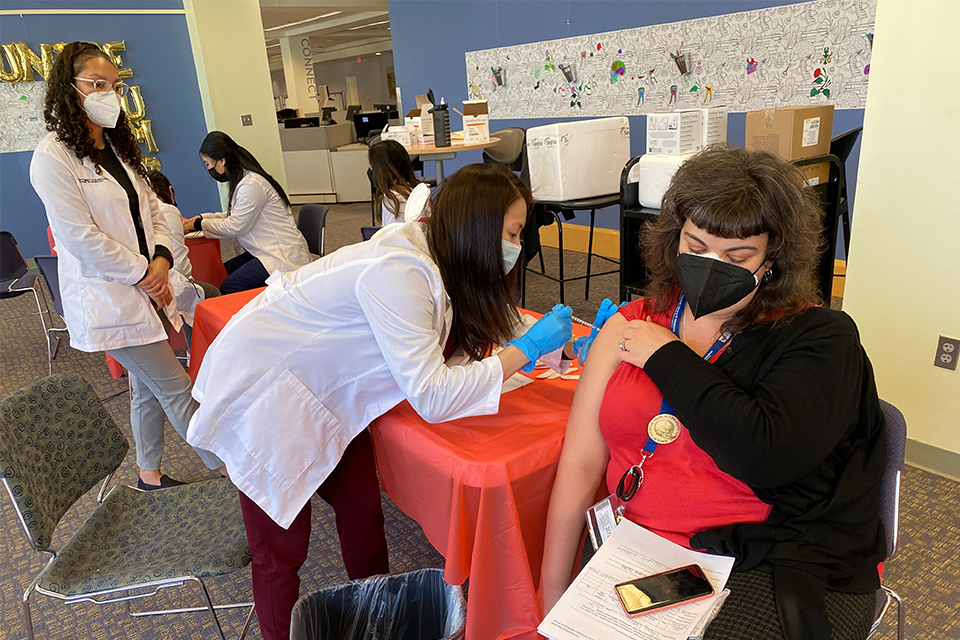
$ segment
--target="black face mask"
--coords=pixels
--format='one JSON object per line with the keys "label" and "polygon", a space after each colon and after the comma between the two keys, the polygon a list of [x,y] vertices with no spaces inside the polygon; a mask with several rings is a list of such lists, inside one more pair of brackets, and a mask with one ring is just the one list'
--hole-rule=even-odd
{"label": "black face mask", "polygon": [[213,167],[208,169],[208,172],[213,179],[219,182],[225,183],[229,181],[229,177],[225,173],[221,174]]}
{"label": "black face mask", "polygon": [[684,295],[695,319],[732,306],[739,302],[756,288],[759,284],[754,271],[702,255],[685,253],[678,256],[675,261],[675,269]]}

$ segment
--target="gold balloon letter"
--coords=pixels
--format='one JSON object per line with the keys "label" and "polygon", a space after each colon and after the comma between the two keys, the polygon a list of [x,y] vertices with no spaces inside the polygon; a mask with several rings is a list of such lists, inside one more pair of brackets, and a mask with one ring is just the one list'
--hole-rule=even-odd
{"label": "gold balloon letter", "polygon": [[121,104],[128,117],[132,124],[141,121],[145,116],[145,105],[142,96],[140,86],[131,86],[127,96],[121,100]]}
{"label": "gold balloon letter", "polygon": [[142,164],[149,170],[161,171],[161,164],[159,160],[155,157],[147,155],[142,157]]}
{"label": "gold balloon letter", "polygon": [[131,122],[130,125],[135,135],[137,142],[146,144],[149,153],[155,153],[159,151],[153,136],[151,119],[142,119],[137,122]]}
{"label": "gold balloon letter", "polygon": [[0,81],[7,83],[15,83],[24,81],[24,71],[21,56],[16,43],[2,45],[3,56],[10,70],[9,73],[5,70],[1,60],[0,62]]}
{"label": "gold balloon letter", "polygon": [[35,71],[45,80],[49,80],[54,61],[55,44],[40,44],[41,55],[37,56],[24,42],[16,43],[24,72],[25,77],[25,81],[30,82],[34,81],[33,72]]}
{"label": "gold balloon letter", "polygon": [[117,52],[125,51],[125,40],[104,43],[101,48],[104,52],[111,60],[117,68],[119,76],[122,79],[133,77],[133,71],[128,68],[123,68],[123,62],[120,55]]}

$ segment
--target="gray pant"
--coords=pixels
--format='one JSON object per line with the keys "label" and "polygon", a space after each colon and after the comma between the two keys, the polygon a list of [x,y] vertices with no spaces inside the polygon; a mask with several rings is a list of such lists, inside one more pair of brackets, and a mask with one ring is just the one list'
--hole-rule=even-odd
{"label": "gray pant", "polygon": [[[164,340],[152,344],[128,347],[107,351],[129,372],[131,387],[131,424],[134,436],[138,465],[142,470],[152,471],[160,469],[164,437],[164,414],[177,432],[185,439],[190,419],[200,405],[191,397],[192,382],[178,361],[168,342]],[[211,469],[218,469],[223,464],[216,455],[205,450],[195,449],[204,465]]]}

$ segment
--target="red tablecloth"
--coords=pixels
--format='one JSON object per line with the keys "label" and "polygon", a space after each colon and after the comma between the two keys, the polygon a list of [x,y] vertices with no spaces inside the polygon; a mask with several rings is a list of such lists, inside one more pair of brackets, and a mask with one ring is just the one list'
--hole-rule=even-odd
{"label": "red tablecloth", "polygon": [[[547,509],[563,441],[564,429],[576,381],[535,379],[532,383],[503,395],[498,415],[467,418],[439,424],[426,424],[405,401],[370,425],[382,486],[392,500],[421,525],[428,539],[446,559],[445,578],[449,584],[461,584],[470,577],[467,622],[467,640],[489,640],[526,634],[533,638],[540,619],[535,593],[541,561]],[[207,348],[230,318],[261,290],[254,290],[203,301],[196,307],[190,376],[194,378]],[[575,332],[584,335],[587,329],[575,325]]]}
{"label": "red tablecloth", "polygon": [[220,243],[219,239],[209,238],[188,238],[184,240],[188,250],[188,254],[192,267],[192,277],[196,280],[209,283],[219,288],[223,280],[228,276],[222,260]]}
{"label": "red tablecloth", "polygon": [[229,320],[248,302],[263,290],[262,288],[212,298],[199,302],[196,307],[192,332],[189,376],[195,381],[206,350]]}

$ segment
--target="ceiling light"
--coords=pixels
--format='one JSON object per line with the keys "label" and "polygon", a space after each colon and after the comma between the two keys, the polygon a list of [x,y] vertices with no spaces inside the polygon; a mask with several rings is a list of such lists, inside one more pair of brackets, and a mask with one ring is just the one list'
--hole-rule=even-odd
{"label": "ceiling light", "polygon": [[375,26],[389,23],[389,20],[385,20],[379,22],[371,23],[364,25],[351,27],[346,30],[355,30],[373,26]]}
{"label": "ceiling light", "polygon": [[334,11],[308,19],[285,24],[278,26],[264,29],[264,32],[268,32],[303,24],[314,21],[334,16],[343,12],[341,11]]}
{"label": "ceiling light", "polygon": [[382,55],[381,52],[376,52],[375,54],[376,56],[380,56]]}

